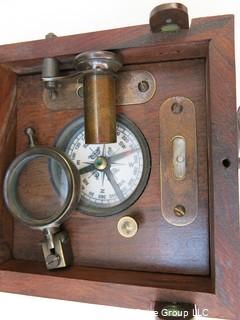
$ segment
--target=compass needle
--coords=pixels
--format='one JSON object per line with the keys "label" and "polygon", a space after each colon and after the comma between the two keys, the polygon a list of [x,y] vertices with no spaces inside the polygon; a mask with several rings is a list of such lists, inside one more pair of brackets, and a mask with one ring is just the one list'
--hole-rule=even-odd
{"label": "compass needle", "polygon": [[114,161],[119,160],[132,154],[138,151],[139,151],[138,147],[137,149],[134,149],[122,152],[123,153],[115,154],[112,156],[110,158],[111,164]]}
{"label": "compass needle", "polygon": [[103,144],[102,155],[104,158],[106,156],[105,151],[106,153],[106,146],[107,145]]}
{"label": "compass needle", "polygon": [[102,172],[102,186],[104,186],[104,182],[106,173],[103,171]]}
{"label": "compass needle", "polygon": [[[56,146],[64,151],[78,168],[78,171],[81,176],[81,195],[78,209],[83,213],[95,216],[107,216],[115,214],[125,210],[137,200],[145,188],[147,183],[151,167],[150,155],[148,145],[143,135],[136,125],[126,118],[122,116],[118,116],[117,123],[117,142],[109,144],[85,144],[85,140],[84,121],[83,117],[79,117],[71,123],[67,125],[60,135],[57,140]],[[55,183],[59,189],[61,180],[57,167],[53,173]]]}
{"label": "compass needle", "polygon": [[108,169],[104,172],[106,172],[107,177],[113,188],[120,201],[124,201],[125,199],[125,198],[121,190],[119,185],[118,185],[114,176],[110,169]]}
{"label": "compass needle", "polygon": [[79,174],[82,175],[92,171],[96,169],[95,168],[94,164],[90,164],[90,165],[84,167],[80,169],[79,170]]}

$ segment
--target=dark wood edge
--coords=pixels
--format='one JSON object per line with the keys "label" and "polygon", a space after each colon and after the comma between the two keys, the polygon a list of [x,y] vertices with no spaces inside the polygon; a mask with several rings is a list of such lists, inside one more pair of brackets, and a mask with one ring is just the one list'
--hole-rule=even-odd
{"label": "dark wood edge", "polygon": [[39,40],[19,43],[0,46],[0,64],[4,64],[20,73],[25,68],[30,68],[29,72],[35,68],[39,69],[42,59],[46,57],[57,57],[61,60],[66,61],[74,55],[87,50],[120,50],[128,48],[149,47],[153,47],[162,44],[167,50],[169,56],[172,51],[166,48],[170,45],[175,45],[175,56],[178,54],[177,43],[180,47],[180,52],[183,44],[190,44],[192,42],[206,41],[215,37],[233,17],[232,15],[225,15],[223,16],[210,17],[193,19],[190,30],[183,30],[176,33],[151,33],[149,25],[142,25],[89,33]]}
{"label": "dark wood edge", "polygon": [[[196,301],[201,304],[201,300],[204,301],[204,296],[213,296],[209,291],[211,284],[211,279],[207,277],[200,277],[165,274],[160,274],[144,272],[113,270],[93,268],[87,268],[74,266],[67,270],[47,271],[44,265],[36,262],[15,260],[10,260],[0,265],[0,289],[4,292],[8,292],[69,300],[133,308],[148,309],[150,310],[153,302],[162,298],[179,300],[193,303]],[[173,289],[178,284],[179,290]],[[195,292],[197,288],[203,292]],[[124,295],[124,299],[119,298]],[[159,277],[159,281],[155,277]],[[202,302],[203,307],[205,302]]]}
{"label": "dark wood edge", "polygon": [[[234,19],[230,19],[223,29],[210,41],[208,63],[208,82],[209,86],[208,97],[208,128],[209,160],[210,202],[210,223],[211,245],[211,272],[215,286],[214,288],[218,305],[224,305],[229,314],[229,319],[237,319],[240,305],[239,296],[239,276],[238,272],[240,259],[239,258],[239,223],[238,190],[238,152],[237,131],[236,108],[235,68],[234,49]],[[231,164],[229,168],[224,168],[222,160],[229,159]]]}
{"label": "dark wood edge", "polygon": [[[187,43],[173,43],[167,44],[161,43],[151,46],[131,48],[127,48],[119,50],[115,50],[121,57],[124,65],[147,63],[157,63],[165,61],[180,60],[188,59],[201,58],[208,56],[209,40],[203,40],[201,41],[195,41]],[[42,59],[37,59],[35,60],[21,61],[13,62],[5,64],[7,67],[19,75],[37,74],[42,72]],[[61,57],[58,59],[60,62],[60,69],[62,72],[74,69],[71,62],[75,55],[65,57]]]}
{"label": "dark wood edge", "polygon": [[4,205],[4,201],[3,197],[2,188],[5,172],[9,164],[15,156],[16,125],[16,110],[15,106],[16,88],[16,75],[12,72],[6,68],[0,67],[0,79],[2,79],[1,85],[0,98],[0,117],[1,121],[0,136],[0,188],[1,191],[0,196],[0,263],[1,263],[7,260],[11,257],[12,248],[13,244],[13,222],[12,218],[7,211]]}
{"label": "dark wood edge", "polygon": [[189,275],[184,275],[168,274],[152,272],[122,270],[84,267],[76,266],[72,266],[67,269],[63,269],[52,272],[47,271],[44,264],[32,261],[16,260],[9,260],[0,265],[0,272],[8,271],[32,274],[44,276],[51,276],[62,277],[70,279],[75,279],[99,282],[104,282],[114,284],[132,285],[139,286],[157,288],[163,288],[172,290],[176,289],[176,284],[178,284],[179,290],[204,292],[211,293],[212,288],[211,287],[212,283],[210,277]]}

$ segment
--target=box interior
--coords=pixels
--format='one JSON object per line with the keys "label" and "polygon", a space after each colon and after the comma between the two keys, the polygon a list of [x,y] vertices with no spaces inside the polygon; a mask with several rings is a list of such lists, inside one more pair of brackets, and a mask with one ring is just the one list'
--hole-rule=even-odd
{"label": "box interior", "polygon": [[[206,61],[203,57],[194,59],[125,65],[124,70],[146,70],[152,73],[157,83],[157,89],[154,96],[149,102],[139,105],[118,106],[117,112],[124,115],[138,126],[147,140],[151,151],[152,168],[147,186],[140,198],[127,210],[119,214],[105,218],[90,217],[78,211],[73,212],[70,219],[64,224],[70,236],[74,257],[74,265],[65,270],[51,271],[50,275],[74,278],[87,277],[101,281],[153,284],[155,286],[174,287],[174,279],[178,281],[181,288],[194,289],[198,291],[211,291],[211,266],[209,209],[208,160],[207,112],[206,97]],[[161,214],[160,203],[159,140],[159,107],[168,98],[173,96],[184,96],[192,100],[195,105],[197,124],[198,188],[198,215],[196,220],[190,225],[183,227],[176,227],[166,222]],[[12,160],[27,149],[27,140],[23,130],[29,126],[34,128],[37,134],[38,142],[42,145],[52,146],[61,130],[72,120],[83,115],[82,110],[51,111],[44,105],[42,97],[43,87],[40,74],[18,75],[17,80],[17,88],[13,120],[13,127],[2,152],[8,152],[10,156],[6,158],[5,170]],[[41,246],[42,234],[23,225],[10,217],[10,213],[6,212],[5,227],[11,234],[8,244],[11,248],[11,258],[4,261],[0,268],[15,271],[35,273],[50,273],[45,269]],[[139,233],[132,239],[125,239],[118,234],[116,226],[119,218],[126,215],[136,217],[140,224]]]}

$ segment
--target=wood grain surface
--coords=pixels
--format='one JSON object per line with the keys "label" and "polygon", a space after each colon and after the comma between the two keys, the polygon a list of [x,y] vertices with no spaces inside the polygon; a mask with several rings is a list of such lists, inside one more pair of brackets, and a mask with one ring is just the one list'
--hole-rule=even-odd
{"label": "wood grain surface", "polygon": [[[205,61],[196,59],[191,61],[138,65],[132,67],[138,69],[143,68],[153,73],[157,83],[157,90],[152,100],[145,104],[119,107],[118,112],[123,114],[139,126],[149,143],[152,159],[152,172],[146,189],[137,202],[122,214],[107,218],[94,218],[75,212],[66,224],[72,243],[75,264],[78,265],[147,271],[209,275],[208,204],[207,167],[207,155],[205,87]],[[178,95],[189,97],[195,103],[198,123],[199,191],[198,218],[194,223],[183,228],[179,228],[169,224],[163,219],[160,208],[159,135],[160,130],[158,118],[160,105],[167,97]],[[74,118],[80,115],[80,111],[51,112],[42,102],[42,89],[39,80],[39,76],[24,76],[18,80],[17,153],[23,152],[26,148],[26,138],[23,132],[25,127],[32,126],[36,131],[40,142],[46,145],[53,144],[59,132]],[[14,237],[14,256],[18,259],[28,259],[42,261],[41,248],[37,245],[39,238],[34,241],[28,241],[35,238],[34,232],[16,223]],[[140,229],[136,237],[132,239],[124,239],[117,233],[117,220],[124,215],[134,216],[139,223]],[[37,175],[31,175],[32,179],[39,180]],[[30,98],[27,92],[32,93]],[[31,194],[27,194],[30,199]]]}
{"label": "wood grain surface", "polygon": [[[15,103],[16,89],[16,75],[12,72],[6,69],[7,68],[0,67],[0,77],[2,80],[0,95],[0,160],[0,185],[3,185],[4,176],[9,162],[12,161],[15,156],[16,126],[16,107]],[[0,216],[0,263],[10,258],[11,256],[11,251],[13,243],[13,225],[11,217],[4,206],[3,194],[1,191],[0,196],[0,209],[1,207]]]}

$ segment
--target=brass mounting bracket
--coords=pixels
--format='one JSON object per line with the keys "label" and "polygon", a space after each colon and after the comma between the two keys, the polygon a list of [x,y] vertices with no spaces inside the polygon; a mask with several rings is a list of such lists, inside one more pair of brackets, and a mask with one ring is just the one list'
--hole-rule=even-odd
{"label": "brass mounting bracket", "polygon": [[49,229],[45,229],[44,232],[44,240],[42,243],[42,248],[45,261],[47,269],[51,270],[53,269],[62,268],[67,266],[71,264],[72,260],[72,250],[71,246],[70,239],[66,231],[60,230],[57,229],[56,232],[53,232]]}
{"label": "brass mounting bracket", "polygon": [[169,98],[160,106],[159,116],[160,126],[160,171],[161,193],[161,208],[162,214],[166,221],[175,226],[184,226],[190,224],[196,219],[198,210],[198,186],[197,163],[197,146],[196,123],[195,106],[191,100],[187,98],[178,96]]}
{"label": "brass mounting bracket", "polygon": [[[116,105],[121,105],[142,104],[148,102],[153,96],[156,90],[156,81],[154,77],[150,72],[143,70],[135,70],[133,71],[121,71],[118,73],[118,77],[116,85]],[[44,88],[43,93],[43,100],[45,104],[50,110],[54,111],[58,111],[72,109],[83,109],[84,105],[83,94],[84,96],[83,89],[84,85],[82,79],[79,75],[76,75],[67,77],[64,81],[60,80],[58,82],[56,85],[56,96],[49,95],[49,90],[46,88]]]}

